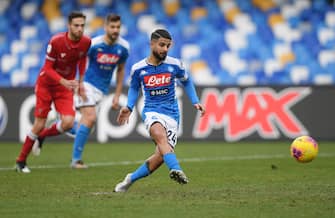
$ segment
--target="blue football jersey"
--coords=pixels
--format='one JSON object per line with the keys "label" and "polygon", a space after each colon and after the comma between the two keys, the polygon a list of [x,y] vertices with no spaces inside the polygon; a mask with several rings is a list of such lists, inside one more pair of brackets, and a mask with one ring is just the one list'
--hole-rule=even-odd
{"label": "blue football jersey", "polygon": [[176,93],[177,78],[185,87],[186,92],[194,105],[199,102],[194,86],[183,66],[180,60],[169,56],[164,60],[160,65],[156,66],[149,64],[146,59],[143,60],[133,65],[132,67],[130,79],[130,85],[128,93],[128,102],[127,106],[132,109],[136,103],[139,93],[139,89],[141,88],[144,99],[144,107],[142,113],[143,120],[145,120],[145,112],[156,112],[164,114],[173,118],[179,123],[179,110],[175,91]]}
{"label": "blue football jersey", "polygon": [[85,74],[84,81],[88,82],[100,90],[105,94],[108,94],[109,90],[110,82],[114,71],[117,65],[125,62],[129,55],[129,44],[126,40],[121,37],[119,37],[115,43],[111,45],[106,44],[104,40],[104,35],[100,35],[92,39],[92,44],[88,52],[88,57],[89,59],[88,64],[88,68]]}

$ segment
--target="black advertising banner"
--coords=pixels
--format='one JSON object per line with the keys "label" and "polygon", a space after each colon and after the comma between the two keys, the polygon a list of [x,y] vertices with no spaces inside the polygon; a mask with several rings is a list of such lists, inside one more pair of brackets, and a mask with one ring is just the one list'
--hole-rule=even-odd
{"label": "black advertising banner", "polygon": [[[329,86],[303,87],[299,86],[281,87],[264,87],[257,86],[253,87],[202,87],[197,89],[201,103],[206,107],[207,113],[201,118],[181,88],[177,88],[177,97],[180,103],[181,117],[178,135],[180,139],[195,140],[215,140],[230,141],[253,140],[280,140],[291,139],[303,135],[309,135],[319,140],[335,140],[335,131],[333,127],[335,120],[335,87]],[[0,141],[23,141],[27,132],[31,129],[33,121],[33,114],[35,103],[35,96],[32,88],[0,88]],[[142,140],[149,137],[140,116],[140,112],[143,105],[143,97],[140,98],[131,116],[129,124],[122,126],[117,125],[116,118],[118,112],[111,109],[113,93],[104,98],[100,104],[97,122],[95,130],[90,136],[90,140],[104,143],[113,140]],[[51,111],[48,118],[51,123],[58,119],[55,111]],[[72,140],[66,136],[57,136],[50,140]],[[121,104],[126,105],[126,90],[120,98]],[[77,119],[81,118],[79,113]]]}

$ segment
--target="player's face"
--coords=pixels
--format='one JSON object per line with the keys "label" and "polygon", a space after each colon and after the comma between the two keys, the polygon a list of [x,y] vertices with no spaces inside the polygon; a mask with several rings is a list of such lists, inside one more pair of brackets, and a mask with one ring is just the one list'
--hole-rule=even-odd
{"label": "player's face", "polygon": [[169,50],[171,46],[172,42],[170,39],[162,38],[162,37],[160,38],[152,41],[151,46],[153,56],[159,60],[160,61],[165,60],[166,57]]}
{"label": "player's face", "polygon": [[82,36],[84,32],[85,20],[84,18],[79,17],[77,18],[73,18],[71,22],[68,25],[70,35],[71,39],[75,40],[79,40]]}
{"label": "player's face", "polygon": [[121,23],[120,21],[115,21],[117,22],[110,22],[106,24],[105,25],[105,31],[107,35],[107,36],[111,41],[115,41],[119,36],[120,33]]}

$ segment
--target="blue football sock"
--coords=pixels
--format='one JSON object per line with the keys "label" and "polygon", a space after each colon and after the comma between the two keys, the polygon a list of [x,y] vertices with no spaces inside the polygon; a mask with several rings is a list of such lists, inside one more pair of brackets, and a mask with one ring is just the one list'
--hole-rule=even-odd
{"label": "blue football sock", "polygon": [[134,182],[139,179],[147,176],[150,174],[150,170],[149,170],[147,162],[144,163],[132,173],[131,177],[131,181]]}
{"label": "blue football sock", "polygon": [[82,156],[82,153],[84,149],[84,147],[86,143],[90,132],[90,128],[86,127],[85,125],[81,124],[78,129],[74,142],[73,147],[72,161],[75,162],[73,161],[81,160]]}
{"label": "blue football sock", "polygon": [[163,159],[166,165],[168,166],[169,170],[173,169],[177,170],[181,170],[181,168],[177,159],[175,153],[168,153],[164,155],[163,154]]}
{"label": "blue football sock", "polygon": [[77,135],[76,134],[78,130],[78,121],[74,121],[74,123],[71,129],[66,131],[73,135]]}

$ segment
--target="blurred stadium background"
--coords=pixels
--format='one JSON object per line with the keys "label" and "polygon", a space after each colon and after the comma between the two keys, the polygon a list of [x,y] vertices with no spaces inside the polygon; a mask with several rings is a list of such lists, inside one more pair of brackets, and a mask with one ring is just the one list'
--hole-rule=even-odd
{"label": "blurred stadium background", "polygon": [[131,52],[126,68],[127,75],[132,64],[148,55],[148,35],[157,27],[167,27],[174,37],[174,45],[169,55],[180,57],[198,85],[333,85],[335,81],[335,9],[333,1],[321,0],[310,1],[305,0],[175,0],[71,0],[0,0],[0,87],[32,87],[44,61],[46,45],[51,35],[67,29],[67,15],[73,10],[82,10],[87,16],[87,25],[85,33],[91,37],[103,33],[103,19],[108,12],[121,14],[123,23],[122,34],[130,42]]}

